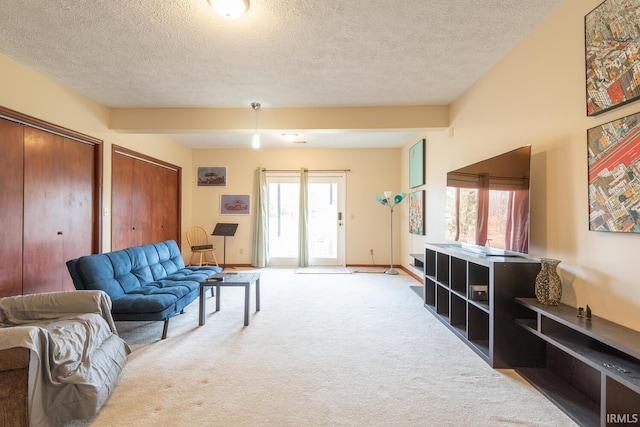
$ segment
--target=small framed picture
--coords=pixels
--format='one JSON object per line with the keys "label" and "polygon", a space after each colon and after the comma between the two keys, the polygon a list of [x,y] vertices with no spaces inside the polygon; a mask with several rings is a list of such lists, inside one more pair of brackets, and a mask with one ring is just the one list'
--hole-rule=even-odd
{"label": "small framed picture", "polygon": [[424,235],[424,222],[425,200],[425,190],[419,190],[409,193],[409,232],[413,234]]}
{"label": "small framed picture", "polygon": [[250,195],[221,194],[220,203],[220,215],[250,215]]}
{"label": "small framed picture", "polygon": [[424,160],[425,144],[426,140],[422,139],[412,146],[409,150],[409,187],[414,188],[425,184],[425,173]]}
{"label": "small framed picture", "polygon": [[210,186],[225,187],[227,183],[226,167],[197,167],[197,186]]}

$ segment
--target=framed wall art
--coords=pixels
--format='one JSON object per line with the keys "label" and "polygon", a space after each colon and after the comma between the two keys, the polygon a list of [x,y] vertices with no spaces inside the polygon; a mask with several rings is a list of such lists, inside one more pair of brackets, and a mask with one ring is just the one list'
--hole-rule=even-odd
{"label": "framed wall art", "polygon": [[589,210],[589,229],[596,231],[627,232],[640,233],[639,215],[640,211],[640,113],[636,113],[587,130],[588,148],[588,188]]}
{"label": "framed wall art", "polygon": [[250,195],[221,194],[220,203],[220,215],[250,215]]}
{"label": "framed wall art", "polygon": [[225,187],[227,183],[227,178],[226,167],[197,167],[197,186],[212,186]]}
{"label": "framed wall art", "polygon": [[593,116],[640,98],[640,56],[638,52],[640,18],[636,11],[640,8],[640,0],[606,0],[585,16],[586,105],[588,116]]}
{"label": "framed wall art", "polygon": [[425,201],[424,190],[419,190],[410,193],[408,198],[409,206],[409,232],[413,234],[424,235],[424,223]]}
{"label": "framed wall art", "polygon": [[425,184],[425,175],[424,160],[425,144],[426,140],[422,139],[411,147],[409,150],[409,187],[414,188]]}

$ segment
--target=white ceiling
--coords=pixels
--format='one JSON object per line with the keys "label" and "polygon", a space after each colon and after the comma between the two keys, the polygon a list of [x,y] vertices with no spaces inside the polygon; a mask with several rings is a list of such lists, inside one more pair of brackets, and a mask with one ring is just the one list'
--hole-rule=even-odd
{"label": "white ceiling", "polygon": [[[263,109],[270,108],[447,105],[454,101],[549,15],[564,0],[251,0],[248,12],[236,22],[217,17],[206,0],[3,0],[0,12],[0,53],[9,57],[98,102],[111,107],[222,108],[250,108],[250,102],[259,101]],[[336,134],[325,133],[300,136],[311,146],[400,146],[412,137],[404,131],[378,134],[351,132]],[[232,147],[247,134],[192,134],[173,137],[193,147]],[[280,134],[263,137],[263,146],[284,144]]]}

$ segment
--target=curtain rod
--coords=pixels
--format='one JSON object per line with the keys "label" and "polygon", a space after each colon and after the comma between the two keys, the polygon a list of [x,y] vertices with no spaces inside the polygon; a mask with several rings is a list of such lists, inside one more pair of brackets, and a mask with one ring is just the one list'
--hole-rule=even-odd
{"label": "curtain rod", "polygon": [[[289,173],[301,172],[300,171],[300,169],[292,170],[272,170],[263,168],[262,171],[265,172]],[[351,172],[351,169],[335,169],[333,170],[308,170],[308,172]]]}

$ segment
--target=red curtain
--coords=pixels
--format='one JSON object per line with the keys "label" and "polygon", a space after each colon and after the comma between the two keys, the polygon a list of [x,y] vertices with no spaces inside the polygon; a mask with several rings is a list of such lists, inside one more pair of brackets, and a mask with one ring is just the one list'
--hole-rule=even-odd
{"label": "red curtain", "polygon": [[487,241],[488,231],[489,203],[489,176],[486,174],[480,174],[479,177],[478,200],[478,206],[476,228],[476,244],[479,245],[485,246]]}
{"label": "red curtain", "polygon": [[517,190],[511,192],[509,200],[507,227],[505,235],[505,249],[526,253],[528,252],[528,242],[529,218],[528,214],[529,210],[529,199],[527,190]]}
{"label": "red curtain", "polygon": [[455,188],[455,241],[459,241],[460,235],[460,188],[456,187]]}

